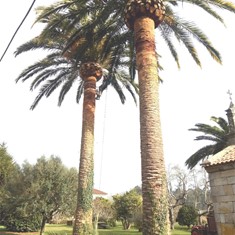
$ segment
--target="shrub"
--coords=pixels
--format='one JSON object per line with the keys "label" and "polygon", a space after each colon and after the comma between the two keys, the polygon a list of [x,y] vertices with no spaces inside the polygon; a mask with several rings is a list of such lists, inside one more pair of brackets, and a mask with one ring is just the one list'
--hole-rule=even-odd
{"label": "shrub", "polygon": [[178,213],[177,219],[176,220],[179,224],[180,225],[185,225],[189,227],[196,222],[197,214],[197,212],[195,208],[191,206],[185,205],[181,207]]}
{"label": "shrub", "polygon": [[39,230],[40,228],[41,222],[39,217],[35,216],[26,217],[22,217],[18,215],[10,215],[4,222],[4,226],[5,226],[7,230],[14,232],[35,232]]}
{"label": "shrub", "polygon": [[142,210],[142,208],[139,208],[134,215],[133,220],[135,228],[137,228],[139,232],[142,232],[142,213],[143,215]]}

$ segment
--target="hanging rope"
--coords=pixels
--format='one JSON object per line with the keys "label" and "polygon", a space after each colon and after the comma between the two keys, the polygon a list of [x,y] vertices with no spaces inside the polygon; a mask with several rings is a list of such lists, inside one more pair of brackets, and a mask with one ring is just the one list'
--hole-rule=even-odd
{"label": "hanging rope", "polygon": [[22,25],[29,14],[33,6],[36,1],[37,0],[33,0],[32,4],[31,5],[23,19],[17,28],[11,39],[6,48],[0,60],[0,62],[1,62],[6,53],[10,46],[14,38]]}
{"label": "hanging rope", "polygon": [[103,123],[103,129],[102,142],[101,155],[100,170],[99,188],[100,190],[101,188],[102,172],[103,164],[104,147],[105,131],[105,123],[106,117],[107,103],[107,99],[108,89],[106,89],[105,100],[104,114]]}

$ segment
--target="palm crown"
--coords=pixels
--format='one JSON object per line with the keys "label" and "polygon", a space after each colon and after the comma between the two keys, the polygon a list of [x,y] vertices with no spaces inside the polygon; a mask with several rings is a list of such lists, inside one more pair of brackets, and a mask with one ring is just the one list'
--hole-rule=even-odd
{"label": "palm crown", "polygon": [[[106,46],[108,38],[96,28],[91,26],[91,19],[88,18],[84,19],[82,18],[78,24],[71,26],[68,30],[63,30],[66,25],[72,20],[66,19],[48,32],[47,27],[56,19],[61,19],[62,15],[58,13],[55,15],[53,14],[44,18],[41,22],[45,23],[45,28],[40,35],[18,47],[15,53],[16,56],[24,52],[37,49],[42,49],[50,52],[47,56],[24,70],[18,77],[16,81],[22,80],[23,82],[32,77],[34,78],[29,89],[34,90],[41,84],[41,87],[38,95],[32,104],[31,109],[34,109],[43,96],[49,97],[57,87],[62,86],[59,94],[58,105],[61,105],[65,96],[75,82],[79,81],[78,84],[76,100],[79,103],[83,90],[84,81],[82,79],[78,80],[81,76],[81,70],[80,69],[82,64],[92,61],[100,64],[104,72],[103,75],[104,78],[103,83],[100,88],[102,92],[108,85],[112,85],[117,92],[122,103],[124,103],[126,98],[123,92],[123,87],[129,91],[135,102],[136,102],[135,94],[138,93],[138,86],[135,84],[126,71],[130,61],[120,59],[126,56],[127,51],[118,45],[113,43]],[[65,46],[68,39],[74,32],[76,30],[76,40],[68,47]],[[53,79],[48,78],[53,77]]]}
{"label": "palm crown", "polygon": [[201,140],[208,141],[211,143],[201,148],[188,158],[185,163],[188,168],[191,169],[195,167],[198,163],[211,155],[213,155],[219,152],[224,149],[227,145],[228,136],[229,132],[229,127],[228,122],[224,119],[220,117],[216,117],[212,116],[211,119],[216,125],[213,126],[211,125],[200,123],[196,124],[194,128],[189,129],[190,131],[194,131],[203,133],[203,135],[201,135],[197,136],[195,140],[197,141]]}
{"label": "palm crown", "polygon": [[[105,34],[107,38],[106,49],[115,42],[125,48],[127,44],[131,49],[128,56],[130,56],[133,63],[135,61],[135,57],[133,41],[133,36],[125,25],[130,23],[129,16],[125,11],[127,2],[134,4],[135,1],[128,1],[124,0],[116,1],[111,0],[103,1],[86,1],[87,3],[83,9],[82,4],[85,1],[69,0],[65,1],[60,1],[46,8],[41,8],[37,21],[42,22],[49,16],[53,15],[54,19],[50,22],[44,32],[46,34],[53,28],[65,21],[65,19],[71,18],[71,21],[67,22],[66,27],[68,29],[72,27],[78,23],[83,15],[89,13],[89,18],[91,15],[94,17],[92,22],[87,26],[86,31],[94,27],[94,26],[101,25],[99,29],[100,34],[96,39],[99,41]],[[197,26],[194,22],[184,19],[177,14],[179,3],[182,5],[182,1],[177,1],[167,0],[163,2],[164,4],[164,17],[158,27],[161,36],[165,42],[177,64],[180,67],[179,57],[175,46],[174,45],[174,37],[185,46],[197,65],[201,66],[201,63],[194,45],[194,40],[196,40],[205,47],[205,48],[209,53],[217,62],[221,63],[221,57],[218,51],[213,46],[207,36]],[[225,9],[232,12],[235,12],[235,7],[231,2],[217,0],[213,1],[208,1],[200,0],[196,2],[191,0],[183,2],[186,5],[195,5],[205,11],[210,15],[222,23],[224,23],[222,18],[215,10],[216,8],[221,9]],[[69,48],[79,37],[80,33],[80,30],[75,30],[73,34],[68,39],[65,49]],[[148,0],[144,0],[135,2],[141,2],[141,3],[146,9],[152,1],[155,6],[158,1]],[[92,13],[96,8],[100,8],[99,14],[94,14]],[[58,18],[58,13],[62,14]],[[133,64],[131,69],[134,69]],[[139,13],[132,13],[137,14],[136,18]],[[133,70],[131,74],[133,75]]]}

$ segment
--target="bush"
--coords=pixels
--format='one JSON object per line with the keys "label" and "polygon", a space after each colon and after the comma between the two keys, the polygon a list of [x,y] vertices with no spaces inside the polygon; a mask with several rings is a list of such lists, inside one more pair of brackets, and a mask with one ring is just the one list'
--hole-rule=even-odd
{"label": "bush", "polygon": [[179,224],[180,225],[185,225],[189,227],[196,222],[197,214],[197,212],[195,208],[191,206],[185,205],[181,207],[178,213],[177,219],[176,220]]}
{"label": "bush", "polygon": [[140,209],[135,212],[137,213],[135,213],[133,218],[134,226],[134,227],[138,229],[139,232],[142,232],[142,213],[143,215],[141,208]]}
{"label": "bush", "polygon": [[4,221],[4,225],[8,231],[17,232],[34,232],[39,231],[41,224],[40,218],[36,216],[24,217],[17,216],[13,215],[11,215]]}
{"label": "bush", "polygon": [[109,219],[106,221],[110,227],[116,227],[117,226],[117,222],[116,219],[112,218],[113,219]]}

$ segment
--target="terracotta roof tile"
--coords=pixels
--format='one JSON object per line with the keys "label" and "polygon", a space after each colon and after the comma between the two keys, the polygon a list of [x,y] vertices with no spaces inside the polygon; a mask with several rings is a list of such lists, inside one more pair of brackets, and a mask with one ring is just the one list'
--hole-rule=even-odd
{"label": "terracotta roof tile", "polygon": [[108,194],[102,191],[97,189],[93,189],[93,194],[98,195],[106,195]]}
{"label": "terracotta roof tile", "polygon": [[235,162],[235,145],[232,145],[225,148],[225,149],[214,155],[207,160],[202,163],[202,166],[206,167],[209,166],[222,164]]}

